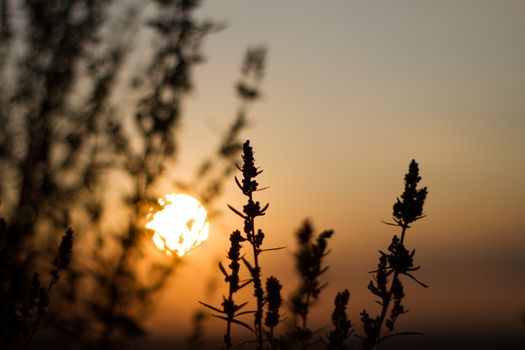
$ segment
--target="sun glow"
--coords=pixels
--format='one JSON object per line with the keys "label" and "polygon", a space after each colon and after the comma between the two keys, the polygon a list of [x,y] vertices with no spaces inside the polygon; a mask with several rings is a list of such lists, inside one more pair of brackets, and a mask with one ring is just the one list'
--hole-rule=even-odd
{"label": "sun glow", "polygon": [[181,257],[193,248],[199,245],[207,239],[209,234],[209,223],[207,219],[207,213],[204,207],[197,199],[185,194],[171,194],[159,199],[161,209],[153,212],[149,215],[145,227],[154,231],[153,241],[157,248],[164,251],[169,255],[174,253]]}

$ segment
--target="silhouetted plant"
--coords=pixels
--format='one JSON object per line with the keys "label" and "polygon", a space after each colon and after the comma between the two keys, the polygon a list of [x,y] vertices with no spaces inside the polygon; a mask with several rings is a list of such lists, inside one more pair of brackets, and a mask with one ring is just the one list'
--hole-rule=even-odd
{"label": "silhouetted plant", "polygon": [[[248,139],[243,145],[243,166],[238,168],[244,176],[240,182],[235,176],[235,181],[241,191],[247,198],[247,204],[243,206],[244,210],[240,211],[229,205],[228,206],[233,212],[242,218],[244,223],[243,228],[244,236],[237,230],[233,232],[230,239],[232,244],[227,258],[233,261],[230,265],[231,274],[219,263],[220,268],[230,286],[230,298],[224,298],[222,310],[201,302],[205,306],[226,316],[218,315],[216,316],[227,321],[227,327],[224,339],[226,348],[232,347],[231,336],[231,324],[236,323],[246,328],[255,334],[255,339],[258,349],[264,349],[265,334],[269,341],[273,345],[273,330],[279,322],[279,309],[281,302],[279,281],[274,277],[269,278],[267,284],[267,294],[265,295],[262,285],[262,275],[258,256],[263,252],[282,248],[263,249],[264,232],[260,229],[256,229],[255,220],[258,216],[263,216],[268,208],[268,204],[261,208],[260,202],[254,200],[253,193],[259,190],[259,185],[255,179],[262,171],[255,166],[253,150]],[[236,313],[248,303],[237,305],[232,298],[233,293],[249,284],[253,284],[255,304],[255,310]],[[239,286],[239,258],[242,260],[249,273],[250,278]],[[251,247],[253,261],[251,262],[240,253],[241,247],[240,242],[247,241]],[[234,317],[252,313],[254,317],[253,328]],[[265,324],[269,329],[263,329],[264,303],[268,303],[268,312]]]}
{"label": "silhouetted plant", "polygon": [[[262,207],[253,197],[259,185],[255,179],[261,172],[254,164],[253,151],[248,140],[243,146],[243,166],[238,168],[243,172],[242,182],[235,178],[236,183],[247,198],[247,203],[241,212],[228,204],[230,209],[244,220],[244,237],[238,229],[230,235],[231,247],[228,253],[229,265],[229,273],[220,262],[219,267],[229,285],[229,296],[223,298],[222,309],[200,302],[220,315],[214,315],[228,322],[224,339],[226,349],[232,348],[231,325],[235,323],[241,325],[255,334],[258,349],[263,349],[265,342],[259,329],[264,333],[269,349],[306,349],[320,341],[326,349],[349,349],[348,338],[354,331],[354,326],[348,317],[347,310],[350,294],[347,289],[337,294],[334,301],[334,309],[332,315],[332,329],[327,333],[326,338],[313,339],[314,332],[308,328],[308,316],[312,305],[319,297],[326,283],[321,281],[321,277],[328,268],[324,263],[324,258],[328,253],[328,241],[334,233],[330,230],[324,231],[315,237],[313,227],[307,219],[296,233],[298,249],[295,255],[296,270],[300,278],[300,285],[290,299],[290,310],[294,318],[291,331],[280,336],[274,334],[275,327],[280,323],[282,298],[280,293],[283,285],[274,277],[269,277],[266,281],[266,294],[261,285],[261,268],[258,262],[258,257],[263,251],[272,249],[262,249],[264,234],[260,229],[256,231],[255,218],[264,215],[269,205]],[[393,207],[393,223],[386,223],[401,228],[401,239],[394,235],[386,253],[381,251],[373,279],[367,288],[376,296],[381,307],[380,313],[372,318],[365,309],[361,314],[364,335],[360,336],[362,349],[367,350],[375,349],[379,343],[393,336],[422,334],[417,332],[394,332],[398,317],[408,311],[403,304],[405,296],[404,289],[400,277],[405,275],[424,287],[428,287],[416,279],[412,273],[421,267],[414,267],[415,250],[409,251],[404,244],[406,231],[412,223],[424,217],[423,212],[423,205],[427,195],[427,188],[417,188],[420,178],[418,164],[412,160],[405,178],[404,192],[396,201]],[[248,303],[237,304],[233,298],[235,292],[252,282],[254,286],[254,298],[257,310],[238,311]],[[241,252],[243,241],[248,242],[252,248],[254,263],[249,262]],[[251,278],[240,285],[240,260],[243,261],[250,274]],[[236,317],[254,313],[254,324],[253,328]],[[267,309],[264,324],[265,330],[262,325],[263,307],[266,303]]]}
{"label": "silhouetted plant", "polygon": [[220,261],[219,264],[219,268],[224,275],[225,279],[229,286],[228,298],[224,297],[223,296],[222,309],[219,309],[208,304],[201,302],[201,304],[210,309],[219,313],[212,316],[225,320],[227,322],[226,327],[226,332],[224,336],[224,340],[225,348],[229,350],[232,346],[231,325],[234,323],[242,326],[253,332],[253,329],[246,323],[236,318],[237,317],[247,313],[251,313],[254,311],[239,312],[243,307],[247,305],[247,302],[243,303],[239,305],[234,302],[234,294],[242,288],[251,283],[251,279],[240,284],[239,274],[241,257],[241,242],[245,241],[246,239],[242,237],[240,231],[236,230],[230,236],[230,241],[231,245],[227,255],[227,258],[232,262],[228,265],[230,272],[228,273]]}
{"label": "silhouetted plant", "polygon": [[229,205],[230,209],[244,220],[244,226],[243,230],[246,236],[246,239],[250,244],[252,248],[253,266],[248,260],[243,258],[243,261],[248,269],[253,283],[254,292],[254,296],[256,300],[256,309],[254,315],[254,329],[260,349],[263,349],[263,331],[262,322],[263,316],[264,294],[261,278],[261,268],[259,264],[259,256],[262,251],[261,247],[264,239],[264,232],[260,229],[256,230],[255,219],[260,216],[263,216],[268,207],[268,204],[261,208],[260,202],[254,200],[253,195],[258,189],[258,184],[255,179],[262,171],[255,167],[252,147],[250,145],[249,141],[246,141],[243,146],[243,167],[238,169],[243,173],[242,183],[235,177],[236,183],[243,193],[247,198],[247,203],[243,208],[242,213]]}
{"label": "silhouetted plant", "polygon": [[274,338],[274,331],[275,327],[279,324],[280,320],[280,310],[282,302],[281,292],[282,286],[277,278],[270,276],[266,281],[266,296],[265,301],[267,305],[267,311],[265,321],[265,325],[267,328],[266,335],[271,348],[272,349],[277,349],[277,344]]}
{"label": "silhouetted plant", "polygon": [[349,319],[346,311],[350,295],[349,291],[346,289],[342,292],[338,292],[335,298],[334,304],[335,306],[332,315],[332,324],[334,328],[327,334],[327,342],[323,342],[327,350],[339,350],[348,349],[347,340],[353,331],[353,326]]}
{"label": "silhouetted plant", "polygon": [[[141,242],[145,238],[143,222],[148,209],[156,203],[159,179],[167,177],[166,167],[173,164],[178,153],[178,137],[184,99],[192,89],[192,70],[205,60],[200,48],[207,35],[221,28],[214,22],[197,20],[194,15],[201,2],[197,0],[151,0],[147,2],[92,0],[65,1],[61,0],[31,0],[12,7],[13,1],[2,0],[0,8],[0,126],[0,182],[1,210],[12,219],[5,240],[7,264],[0,265],[0,299],[20,298],[31,285],[31,274],[37,261],[32,260],[32,244],[36,235],[52,242],[72,218],[81,237],[95,237],[94,244],[88,239],[81,245],[84,259],[75,260],[65,277],[68,283],[61,286],[60,310],[52,324],[76,341],[99,339],[99,347],[109,348],[115,339],[128,340],[144,334],[143,321],[155,294],[161,290],[179,262],[176,258],[153,262],[141,252]],[[249,70],[244,63],[241,80],[257,92],[257,96],[238,90],[241,108],[232,125],[227,131],[212,161],[214,172],[198,179],[195,190],[208,204],[221,193],[224,174],[229,174],[241,149],[239,138],[246,125],[248,106],[257,99],[264,65],[265,49],[255,48],[248,51]],[[108,217],[106,180],[111,173],[129,180],[130,187],[119,191],[112,188],[111,195],[125,204],[123,227],[116,232],[108,232],[102,221]],[[128,59],[133,53],[134,35],[142,29],[140,23],[146,23],[156,45],[149,51],[151,58],[147,69],[127,66]],[[127,96],[136,100],[135,109],[130,111],[119,108],[118,94],[128,87],[123,81],[125,69],[134,73]],[[24,50],[20,53],[11,43],[21,41]],[[46,254],[50,247],[38,247],[37,254]],[[23,23],[12,19],[23,18]]]}
{"label": "silhouetted plant", "polygon": [[[122,167],[132,174],[133,190],[128,200],[132,209],[128,227],[119,238],[122,247],[116,258],[112,257],[107,263],[111,267],[109,275],[104,271],[104,278],[98,278],[99,296],[92,307],[96,310],[93,316],[103,320],[103,326],[100,336],[100,348],[108,348],[115,337],[134,338],[145,334],[136,310],[136,304],[148,305],[154,293],[162,288],[176,264],[176,258],[169,262],[160,270],[154,266],[149,280],[143,281],[138,276],[136,259],[141,255],[139,242],[144,233],[143,224],[149,209],[157,201],[154,186],[165,172],[166,163],[174,159],[177,150],[176,135],[181,115],[182,100],[192,88],[191,75],[193,68],[203,61],[200,47],[204,37],[214,29],[213,23],[196,21],[192,15],[199,5],[199,1],[169,1],[155,0],[159,12],[148,23],[157,35],[159,45],[148,68],[147,78],[142,81],[141,96],[137,102],[134,125],[143,144],[138,150],[131,147],[122,150],[124,161]],[[123,125],[120,120],[115,125]]]}
{"label": "silhouetted plant", "polygon": [[[47,286],[42,286],[39,273],[32,274],[31,284],[28,292],[23,294],[28,296],[26,301],[21,302],[19,298],[13,298],[6,300],[2,300],[2,305],[0,311],[0,343],[9,346],[14,346],[21,341],[24,349],[28,349],[50,304],[50,296],[53,286],[57,284],[60,278],[60,274],[68,269],[70,265],[73,245],[73,231],[68,229],[62,239],[55,258],[53,262],[53,267],[50,272],[50,280]],[[6,230],[5,220],[1,219],[0,224],[0,237],[3,237]],[[2,243],[2,257],[5,253],[5,247]]]}
{"label": "silhouetted plant", "polygon": [[[396,322],[399,316],[408,312],[402,303],[405,296],[402,283],[400,279],[401,275],[407,276],[422,286],[427,288],[410,273],[417,270],[421,267],[414,267],[413,259],[415,254],[415,249],[410,252],[404,246],[405,233],[412,223],[424,217],[423,212],[423,205],[427,195],[427,187],[418,190],[417,186],[420,180],[418,164],[412,159],[408,172],[405,176],[405,187],[401,197],[397,199],[393,207],[393,217],[394,223],[386,223],[401,228],[401,239],[394,235],[388,249],[388,254],[380,250],[380,255],[377,270],[373,271],[375,279],[369,283],[368,289],[379,298],[378,302],[381,306],[381,312],[376,316],[372,318],[365,309],[361,314],[364,333],[362,337],[362,349],[367,350],[374,349],[379,343],[390,337],[402,335],[417,335],[422,333],[414,332],[394,332]],[[383,327],[387,328],[384,332]]]}
{"label": "silhouetted plant", "polygon": [[319,297],[322,289],[328,284],[319,280],[329,267],[323,265],[323,259],[328,253],[327,246],[328,240],[333,234],[333,230],[328,230],[321,232],[314,240],[314,230],[310,221],[306,220],[296,234],[298,246],[298,250],[295,254],[295,260],[296,270],[300,278],[300,284],[290,301],[292,313],[294,317],[294,328],[291,335],[293,342],[297,342],[300,348],[304,349],[311,345],[312,341],[313,333],[308,327],[308,316],[311,306]]}

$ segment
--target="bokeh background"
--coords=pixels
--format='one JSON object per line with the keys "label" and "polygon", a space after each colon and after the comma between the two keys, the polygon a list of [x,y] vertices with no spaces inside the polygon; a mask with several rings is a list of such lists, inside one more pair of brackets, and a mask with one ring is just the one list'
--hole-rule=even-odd
{"label": "bokeh background", "polygon": [[[400,319],[402,329],[422,331],[429,335],[412,341],[420,348],[459,346],[466,349],[480,343],[490,348],[523,344],[525,301],[525,3],[521,0],[364,1],[302,1],[208,0],[199,12],[200,17],[223,20],[229,27],[207,39],[204,51],[210,60],[195,71],[195,91],[186,103],[177,176],[189,179],[204,155],[219,142],[224,125],[235,112],[234,95],[224,85],[234,86],[239,57],[247,46],[263,43],[269,48],[268,70],[263,85],[263,99],[251,111],[251,126],[246,135],[255,147],[257,164],[264,169],[260,183],[270,188],[260,193],[258,199],[271,203],[267,216],[258,221],[266,234],[268,246],[287,246],[285,250],[267,253],[263,260],[263,275],[277,275],[283,283],[286,296],[296,287],[293,271],[294,232],[305,217],[310,217],[318,230],[335,229],[325,278],[329,283],[314,311],[312,329],[328,326],[333,296],[346,287],[351,291],[350,314],[355,323],[362,308],[375,308],[367,287],[379,250],[386,248],[395,229],[380,222],[390,218],[392,204],[402,190],[402,178],[412,157],[419,162],[424,185],[429,187],[425,219],[415,223],[408,234],[407,245],[416,248],[416,262],[423,265],[417,276],[431,286],[427,290],[408,282],[406,305],[411,311]],[[218,275],[217,262],[225,257],[229,233],[243,224],[225,205],[241,206],[243,199],[231,180],[221,201],[223,214],[212,221],[210,240],[187,256],[162,296],[148,325],[152,340],[181,341],[191,332],[191,317],[199,307],[197,300],[218,304],[227,288]],[[224,323],[211,319],[204,322],[208,339],[221,339]]]}

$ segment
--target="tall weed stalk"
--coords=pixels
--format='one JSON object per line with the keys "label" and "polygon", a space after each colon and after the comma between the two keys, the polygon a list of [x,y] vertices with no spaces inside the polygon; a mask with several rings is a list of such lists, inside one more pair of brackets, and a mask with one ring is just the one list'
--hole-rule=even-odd
{"label": "tall weed stalk", "polygon": [[388,248],[388,252],[381,251],[377,268],[374,272],[374,278],[369,284],[368,288],[372,294],[379,298],[378,302],[381,307],[379,314],[372,318],[365,309],[361,314],[361,320],[363,325],[364,335],[362,339],[362,350],[370,350],[375,349],[379,343],[391,337],[403,335],[419,335],[419,332],[394,332],[397,318],[408,311],[403,304],[405,296],[403,284],[401,280],[402,275],[407,277],[424,287],[428,286],[414,278],[412,273],[420,268],[420,266],[414,267],[414,261],[415,249],[409,251],[404,244],[406,233],[412,223],[424,217],[423,212],[423,207],[427,194],[427,187],[417,188],[420,179],[418,165],[413,159],[409,165],[409,169],[404,179],[405,184],[403,193],[396,201],[393,206],[393,223],[385,223],[400,228],[400,237],[394,235]]}
{"label": "tall weed stalk", "polygon": [[328,266],[324,266],[323,262],[324,258],[328,253],[328,240],[333,234],[332,230],[323,231],[315,239],[313,225],[307,220],[297,232],[296,235],[298,246],[298,250],[295,255],[296,265],[296,270],[300,278],[300,285],[292,297],[290,302],[291,306],[291,311],[294,317],[294,328],[289,336],[293,343],[297,343],[300,349],[305,349],[311,345],[313,333],[309,328],[307,322],[310,309],[312,305],[320,296],[321,291],[328,284],[320,280],[321,276],[328,270]]}
{"label": "tall weed stalk", "polygon": [[[263,249],[264,232],[256,226],[256,218],[264,215],[270,204],[262,205],[254,199],[254,193],[260,190],[258,182],[254,179],[263,172],[256,167],[253,151],[248,140],[243,145],[243,166],[238,168],[243,174],[241,181],[235,177],[235,182],[246,198],[247,202],[241,211],[228,204],[228,207],[236,214],[243,219],[243,233],[236,229],[230,236],[231,246],[227,256],[231,262],[229,266],[229,272],[219,263],[220,269],[229,285],[229,296],[223,298],[222,309],[217,308],[201,302],[201,304],[219,313],[215,316],[226,321],[226,332],[224,338],[226,350],[232,347],[231,327],[233,323],[244,327],[252,332],[255,337],[254,341],[258,349],[262,349],[267,341],[273,342],[273,329],[279,322],[279,308],[282,300],[280,294],[281,285],[276,277],[269,277],[266,284],[267,290],[266,295],[263,288],[261,267],[259,257],[265,250],[273,250],[281,248]],[[236,304],[233,300],[234,293],[243,287],[251,284],[253,287],[253,295],[255,303],[255,310],[239,312],[247,303]],[[248,271],[250,278],[239,286],[239,279],[240,259]],[[251,261],[241,253],[241,242],[247,242],[251,248]],[[253,327],[237,318],[247,314],[253,314]],[[263,328],[264,306],[268,302],[268,312],[264,323],[269,329]]]}
{"label": "tall weed stalk", "polygon": [[[269,277],[266,281],[266,293],[263,289],[261,267],[259,257],[262,252],[275,249],[263,249],[264,232],[256,227],[256,218],[265,215],[269,204],[262,206],[253,196],[259,190],[259,185],[255,179],[262,171],[255,166],[253,152],[250,142],[246,141],[243,146],[243,166],[239,168],[243,175],[242,181],[235,178],[236,183],[246,198],[247,202],[241,211],[228,205],[233,212],[242,218],[244,223],[243,232],[236,230],[229,236],[231,244],[227,257],[230,262],[227,269],[219,262],[219,267],[229,287],[228,296],[223,297],[222,307],[217,307],[201,302],[201,304],[215,312],[214,316],[226,321],[224,344],[226,349],[232,349],[232,325],[236,324],[245,328],[254,334],[255,339],[246,343],[256,343],[258,349],[306,349],[320,343],[328,350],[341,350],[350,348],[349,336],[354,332],[355,326],[349,318],[347,308],[351,293],[346,289],[338,293],[335,298],[331,321],[332,325],[325,337],[314,337],[315,333],[308,327],[308,317],[312,306],[319,297],[326,284],[321,278],[328,268],[323,260],[329,252],[327,243],[333,234],[333,230],[326,230],[315,236],[312,224],[307,219],[296,233],[298,248],[295,254],[296,270],[300,278],[299,286],[290,298],[289,305],[292,316],[292,327],[288,332],[280,336],[275,334],[275,329],[281,321],[282,311],[281,283],[274,277]],[[386,252],[380,251],[377,269],[371,272],[373,277],[368,286],[369,291],[378,298],[377,302],[381,307],[377,315],[372,317],[366,309],[360,313],[363,330],[361,337],[361,350],[374,350],[386,339],[397,336],[423,334],[418,332],[396,330],[398,317],[408,311],[403,304],[405,296],[403,282],[407,277],[424,287],[428,287],[416,278],[413,273],[421,268],[414,264],[415,249],[409,250],[405,245],[407,231],[414,222],[424,217],[423,206],[427,196],[427,187],[417,188],[420,181],[418,164],[413,159],[404,178],[404,190],[393,206],[392,222],[385,223],[399,228],[399,235],[394,235]],[[234,300],[236,292],[250,283],[253,287],[253,299],[256,309],[241,311],[249,302],[238,303]],[[241,260],[248,271],[250,277],[242,283],[240,278]],[[245,241],[251,249],[251,262],[242,251]],[[253,314],[253,327],[239,317]],[[267,310],[263,326],[264,305]]]}

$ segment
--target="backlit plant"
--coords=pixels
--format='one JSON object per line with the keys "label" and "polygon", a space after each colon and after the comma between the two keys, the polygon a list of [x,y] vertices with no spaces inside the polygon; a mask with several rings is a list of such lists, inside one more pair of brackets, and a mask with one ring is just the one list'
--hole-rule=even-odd
{"label": "backlit plant", "polygon": [[[232,261],[229,272],[219,263],[220,268],[225,277],[225,281],[229,283],[229,298],[224,298],[222,310],[207,304],[201,303],[205,306],[219,313],[216,317],[226,320],[227,326],[224,338],[225,347],[229,349],[232,345],[231,334],[231,324],[235,323],[248,329],[254,334],[258,349],[264,349],[265,337],[272,339],[273,331],[279,320],[280,294],[280,282],[274,277],[270,277],[267,286],[268,296],[266,296],[263,288],[261,267],[259,261],[259,255],[264,251],[273,249],[263,249],[264,233],[261,229],[257,229],[255,222],[256,218],[264,215],[269,205],[261,206],[260,202],[254,200],[254,193],[259,190],[259,185],[255,179],[262,171],[256,167],[253,151],[248,140],[243,145],[243,165],[239,169],[243,175],[242,180],[235,179],[237,185],[247,199],[247,203],[243,207],[242,211],[236,209],[232,206],[228,205],[231,210],[243,219],[243,235],[238,229],[230,235],[231,247],[228,254],[228,259]],[[237,304],[233,301],[233,295],[237,290],[252,283],[255,302],[255,310],[239,312],[247,303]],[[251,262],[246,256],[241,258],[250,276],[249,280],[239,286],[239,260],[241,248],[241,242],[247,242],[251,247]],[[253,327],[235,317],[253,313]],[[269,309],[265,324],[269,329],[264,329],[263,323],[264,305],[268,301]]]}
{"label": "backlit plant", "polygon": [[[229,205],[231,210],[244,220],[243,233],[236,229],[230,236],[231,245],[227,257],[230,262],[227,269],[219,262],[219,267],[229,287],[228,297],[223,297],[222,308],[200,303],[217,313],[213,315],[226,321],[226,331],[224,337],[225,348],[230,349],[234,344],[232,340],[232,324],[239,325],[247,329],[254,335],[254,339],[243,344],[256,343],[258,349],[306,349],[321,344],[325,349],[341,350],[350,348],[349,336],[354,332],[355,324],[351,322],[347,312],[350,293],[347,289],[338,293],[335,297],[330,329],[322,336],[308,327],[308,316],[314,303],[319,297],[326,284],[321,278],[328,268],[323,261],[329,251],[328,242],[334,232],[327,229],[316,236],[312,224],[307,219],[296,234],[298,248],[295,254],[296,271],[300,278],[299,284],[289,301],[291,320],[287,331],[280,335],[275,334],[276,327],[282,322],[281,316],[286,313],[281,311],[282,301],[281,293],[282,285],[276,277],[269,277],[266,281],[266,292],[263,288],[259,255],[267,249],[263,249],[264,232],[256,228],[255,221],[257,217],[265,215],[268,205],[261,206],[259,202],[254,200],[254,193],[259,190],[259,185],[255,179],[262,171],[255,166],[252,148],[247,140],[243,146],[243,166],[239,168],[243,175],[242,181],[235,179],[238,186],[248,200],[241,211]],[[404,191],[393,205],[393,223],[386,223],[400,228],[400,235],[394,235],[386,252],[381,251],[376,269],[368,286],[369,291],[376,297],[381,309],[375,317],[365,310],[361,311],[362,335],[358,335],[363,350],[375,350],[382,341],[395,336],[423,334],[418,332],[396,331],[398,317],[407,312],[404,303],[405,294],[401,276],[406,277],[425,287],[412,273],[421,267],[414,265],[415,250],[409,250],[405,245],[405,236],[412,223],[424,217],[423,207],[427,194],[427,187],[417,188],[420,180],[418,164],[412,160],[405,178]],[[253,285],[254,310],[243,310],[250,302],[237,303],[234,299],[235,293],[247,285]],[[251,277],[243,282],[240,276],[241,260]],[[251,246],[251,261],[242,252],[243,242]],[[241,318],[247,315],[253,315],[253,326]]]}
{"label": "backlit plant", "polygon": [[401,197],[397,199],[393,207],[393,222],[387,224],[399,227],[401,231],[400,239],[397,235],[393,236],[392,241],[388,248],[388,252],[380,251],[379,263],[375,271],[374,280],[370,282],[368,288],[375,296],[379,298],[378,302],[381,307],[381,312],[376,316],[372,318],[365,309],[361,314],[361,319],[363,326],[364,334],[362,338],[362,348],[366,350],[375,348],[377,344],[390,337],[402,335],[416,335],[422,333],[414,332],[393,332],[399,316],[407,312],[407,310],[402,303],[405,296],[404,289],[400,277],[404,276],[408,277],[424,287],[428,287],[416,279],[411,273],[418,270],[420,266],[414,267],[414,261],[415,249],[410,251],[405,247],[404,242],[406,231],[410,228],[410,224],[424,217],[423,212],[423,205],[427,195],[427,187],[418,190],[417,186],[420,180],[418,165],[413,159],[409,166],[409,170],[405,177],[405,187]]}

